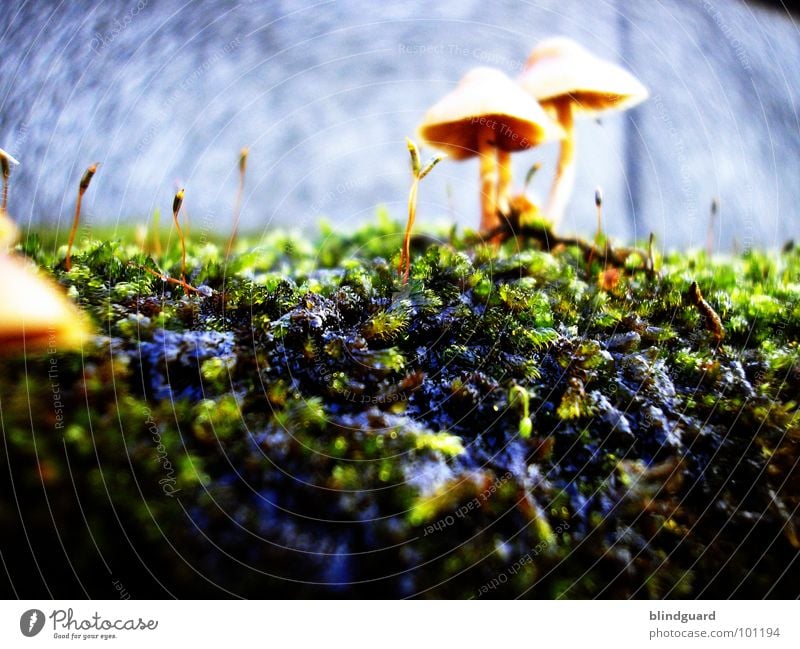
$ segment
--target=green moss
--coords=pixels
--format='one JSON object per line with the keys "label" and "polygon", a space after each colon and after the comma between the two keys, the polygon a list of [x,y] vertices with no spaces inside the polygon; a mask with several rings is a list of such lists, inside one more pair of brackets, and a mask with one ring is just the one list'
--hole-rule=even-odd
{"label": "green moss", "polygon": [[[93,320],[100,335],[84,352],[5,360],[0,386],[5,444],[0,450],[17,498],[29,505],[22,533],[11,500],[0,501],[0,519],[10,538],[33,538],[47,570],[57,570],[64,542],[76,571],[94,596],[103,593],[90,542],[141,597],[169,594],[217,596],[216,583],[230,592],[254,596],[497,596],[570,597],[797,596],[800,481],[796,470],[800,440],[800,254],[756,251],[719,260],[696,252],[666,254],[649,273],[635,254],[608,277],[598,257],[589,269],[578,245],[563,245],[551,254],[532,239],[474,246],[455,230],[415,236],[410,282],[403,286],[396,274],[402,229],[382,211],[375,223],[345,236],[324,225],[317,241],[275,232],[256,242],[242,241],[227,266],[215,241],[188,246],[188,281],[208,294],[189,294],[149,272],[179,274],[180,254],[175,245],[155,260],[123,240],[86,241],[74,251],[71,272],[34,232],[18,248],[54,277]],[[687,291],[694,281],[725,330],[721,341]],[[25,547],[4,545],[6,564],[24,566]],[[54,407],[54,383],[59,385],[60,409]]]}

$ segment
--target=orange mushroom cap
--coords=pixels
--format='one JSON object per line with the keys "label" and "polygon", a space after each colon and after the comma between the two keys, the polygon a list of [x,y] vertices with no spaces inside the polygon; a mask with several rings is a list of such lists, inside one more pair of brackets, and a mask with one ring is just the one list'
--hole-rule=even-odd
{"label": "orange mushroom cap", "polygon": [[457,87],[428,110],[419,129],[420,137],[429,144],[444,151],[452,158],[460,160],[478,155],[480,131],[487,126],[495,132],[494,145],[500,150],[512,152],[531,148],[544,142],[564,138],[564,133],[560,126],[550,119],[538,102],[501,71],[486,67],[479,67],[474,69],[462,78]]}
{"label": "orange mushroom cap", "polygon": [[571,99],[575,116],[592,116],[607,110],[623,110],[637,105],[649,96],[648,90],[636,77],[620,66],[595,56],[575,41],[566,37],[553,37],[539,43],[529,57],[525,69],[518,80],[521,86],[541,103],[545,108],[562,99]]}

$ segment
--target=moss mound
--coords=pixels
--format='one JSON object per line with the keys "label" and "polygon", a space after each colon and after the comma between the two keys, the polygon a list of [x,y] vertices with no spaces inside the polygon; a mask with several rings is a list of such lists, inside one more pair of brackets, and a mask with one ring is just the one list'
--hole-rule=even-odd
{"label": "moss mound", "polygon": [[93,318],[101,335],[82,353],[50,353],[3,362],[0,388],[3,434],[0,550],[11,581],[6,593],[26,597],[116,597],[118,583],[134,597],[373,597],[797,597],[800,591],[799,537],[800,365],[800,253],[751,252],[722,260],[691,253],[657,258],[653,273],[636,253],[614,269],[576,244],[549,250],[534,239],[509,240],[496,250],[451,232],[416,237],[411,280],[402,286],[395,270],[402,233],[386,217],[354,234],[341,236],[325,228],[316,243],[276,233],[257,243],[242,242],[227,264],[214,243],[189,244],[189,281],[203,292],[189,294],[155,276],[164,271],[179,277],[179,250],[172,248],[156,262],[129,242],[89,241],[74,253],[71,272],[33,236],[18,248],[58,280]]}

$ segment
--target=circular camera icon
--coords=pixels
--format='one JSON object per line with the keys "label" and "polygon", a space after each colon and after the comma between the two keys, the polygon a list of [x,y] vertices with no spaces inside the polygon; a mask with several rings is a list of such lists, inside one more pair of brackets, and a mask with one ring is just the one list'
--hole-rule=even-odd
{"label": "circular camera icon", "polygon": [[43,629],[45,622],[45,615],[41,610],[35,609],[30,609],[22,614],[20,618],[20,630],[24,636],[29,637],[35,636]]}

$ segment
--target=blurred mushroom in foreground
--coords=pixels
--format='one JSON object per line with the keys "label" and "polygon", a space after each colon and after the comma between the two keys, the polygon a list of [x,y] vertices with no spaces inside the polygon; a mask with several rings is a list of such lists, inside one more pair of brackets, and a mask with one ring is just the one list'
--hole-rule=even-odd
{"label": "blurred mushroom in foreground", "polygon": [[481,230],[491,230],[500,224],[499,214],[506,212],[511,180],[510,153],[531,148],[547,141],[559,139],[564,136],[563,130],[549,118],[541,106],[501,71],[486,67],[480,67],[472,70],[462,79],[456,88],[428,110],[419,129],[420,136],[429,144],[444,151],[455,160],[463,160],[478,155],[480,160],[481,194]]}
{"label": "blurred mushroom in foreground", "polygon": [[0,254],[0,355],[4,357],[46,351],[53,353],[79,348],[90,332],[84,317],[77,307],[70,301],[57,284],[38,275],[34,267],[22,260],[6,254]]}
{"label": "blurred mushroom in foreground", "polygon": [[593,117],[608,110],[625,110],[638,104],[648,97],[648,91],[632,74],[615,64],[596,57],[578,43],[566,37],[553,37],[543,41],[533,50],[519,79],[520,84],[557,120],[567,135],[562,141],[556,174],[545,210],[548,217],[556,226],[562,220],[574,183],[575,173],[575,139],[574,122],[576,118]]}
{"label": "blurred mushroom in foreground", "polygon": [[0,254],[4,254],[17,243],[19,236],[19,231],[17,226],[5,210],[0,209]]}

